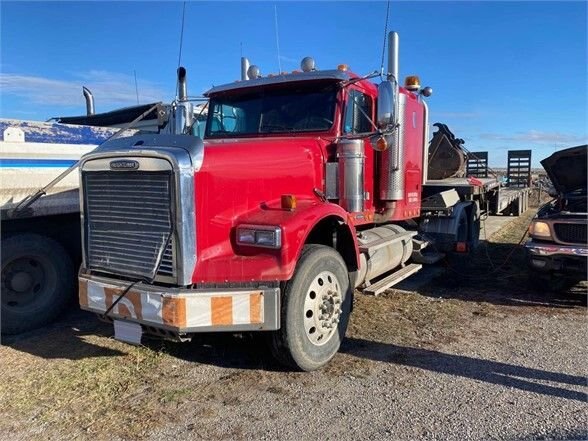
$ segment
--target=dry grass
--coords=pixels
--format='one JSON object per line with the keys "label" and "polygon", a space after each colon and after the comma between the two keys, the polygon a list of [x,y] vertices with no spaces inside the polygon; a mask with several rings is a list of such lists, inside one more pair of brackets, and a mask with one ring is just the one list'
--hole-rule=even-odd
{"label": "dry grass", "polygon": [[162,361],[167,355],[144,347],[132,347],[104,337],[86,337],[96,348],[97,355],[104,348],[120,351],[120,355],[101,356],[72,359],[47,360],[6,347],[0,348],[3,366],[14,368],[8,370],[0,383],[0,398],[1,406],[0,433],[9,433],[33,423],[46,426],[58,433],[67,433],[69,438],[79,437],[106,438],[115,435],[125,438],[140,438],[161,419],[160,403],[168,404],[178,400],[186,392],[182,389],[175,389],[173,384],[160,381]]}

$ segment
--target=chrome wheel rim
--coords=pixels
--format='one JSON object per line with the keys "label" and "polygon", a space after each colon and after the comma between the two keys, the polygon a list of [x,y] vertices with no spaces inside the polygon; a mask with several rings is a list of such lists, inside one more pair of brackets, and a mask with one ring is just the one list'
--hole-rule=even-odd
{"label": "chrome wheel rim", "polygon": [[331,272],[327,271],[323,271],[316,276],[310,285],[305,296],[304,309],[304,326],[307,337],[315,346],[321,346],[327,343],[335,334],[340,320],[342,303],[341,285],[336,276]]}

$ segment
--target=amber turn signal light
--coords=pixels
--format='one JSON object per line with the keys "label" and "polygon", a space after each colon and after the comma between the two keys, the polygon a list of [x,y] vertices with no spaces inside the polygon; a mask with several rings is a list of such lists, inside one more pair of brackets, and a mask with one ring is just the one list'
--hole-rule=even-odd
{"label": "amber turn signal light", "polygon": [[380,136],[377,140],[374,147],[375,147],[375,150],[380,151],[385,151],[389,147],[387,142],[384,136]]}
{"label": "amber turn signal light", "polygon": [[282,209],[291,210],[292,210],[296,209],[297,203],[296,198],[294,195],[288,194],[283,194],[285,195],[281,195],[281,205]]}
{"label": "amber turn signal light", "polygon": [[420,88],[420,80],[418,76],[414,75],[410,76],[405,77],[405,88],[410,91],[415,92],[419,90]]}

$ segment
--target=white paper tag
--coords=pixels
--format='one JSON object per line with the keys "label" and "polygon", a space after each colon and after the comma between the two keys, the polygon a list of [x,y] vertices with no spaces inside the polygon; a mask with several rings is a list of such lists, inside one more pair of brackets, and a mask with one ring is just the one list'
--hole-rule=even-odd
{"label": "white paper tag", "polygon": [[142,330],[141,325],[136,323],[117,320],[114,320],[114,329],[115,333],[114,335],[115,339],[128,343],[136,345],[141,345]]}

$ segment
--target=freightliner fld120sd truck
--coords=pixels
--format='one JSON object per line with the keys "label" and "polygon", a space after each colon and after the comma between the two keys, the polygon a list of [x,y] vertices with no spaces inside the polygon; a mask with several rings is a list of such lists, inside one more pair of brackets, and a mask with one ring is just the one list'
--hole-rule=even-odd
{"label": "freightliner fld120sd truck", "polygon": [[[415,76],[409,77],[404,88],[398,85],[398,36],[390,33],[389,74],[378,86],[341,66],[334,70],[316,70],[312,59],[303,60],[301,72],[262,77],[255,65],[248,68],[248,79],[210,89],[208,119],[203,140],[190,135],[192,120],[185,82],[180,81],[178,104],[166,133],[111,140],[81,159],[80,187],[83,230],[83,262],[79,275],[80,307],[113,320],[116,338],[137,343],[145,333],[182,340],[200,332],[267,331],[274,357],[296,369],[313,370],[325,365],[336,353],[347,329],[355,287],[375,294],[419,270],[422,264],[438,259],[438,252],[427,255],[425,247],[435,240],[435,250],[465,250],[477,240],[481,212],[491,205],[500,211],[525,202],[498,196],[500,185],[495,178],[427,178],[429,155],[427,107],[422,97],[430,95],[430,88],[421,89]],[[441,127],[434,148],[441,148],[451,133]],[[447,149],[443,162],[456,155]]]}

